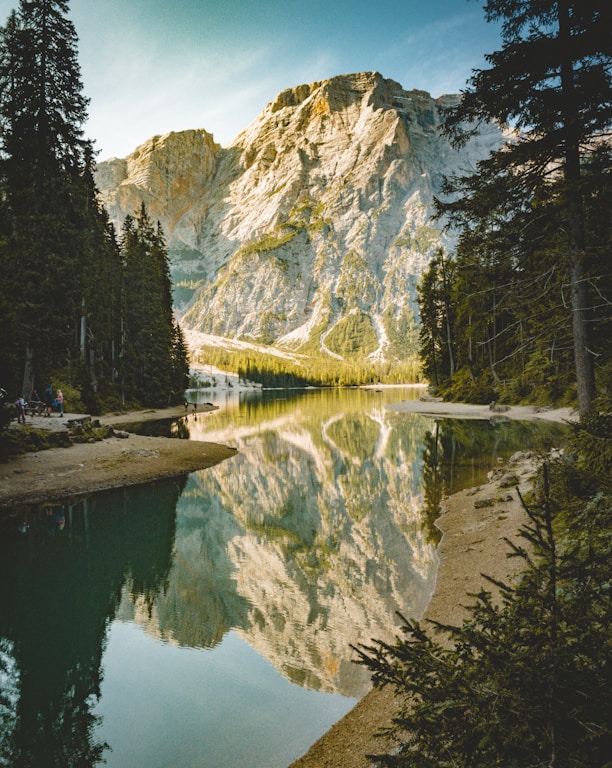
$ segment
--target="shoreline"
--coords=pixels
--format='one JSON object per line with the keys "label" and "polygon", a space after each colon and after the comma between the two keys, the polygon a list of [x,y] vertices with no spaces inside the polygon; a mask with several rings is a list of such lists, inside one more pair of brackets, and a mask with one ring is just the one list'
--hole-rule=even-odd
{"label": "shoreline", "polygon": [[548,421],[563,423],[575,420],[576,416],[574,411],[568,407],[557,408],[534,406],[499,406],[495,409],[488,405],[477,405],[422,399],[417,400],[404,400],[399,403],[388,406],[389,410],[405,413],[412,413],[439,418],[476,419],[480,420],[503,419],[508,419],[530,421]]}
{"label": "shoreline", "polygon": [[[443,532],[438,548],[438,571],[432,596],[420,620],[422,624],[432,621],[444,624],[460,624],[466,614],[465,606],[473,602],[471,596],[484,587],[491,591],[493,586],[482,578],[482,573],[501,581],[512,581],[521,565],[517,559],[504,556],[510,551],[505,539],[518,542],[518,531],[528,519],[516,491],[517,486],[524,498],[530,490],[538,467],[538,460],[532,454],[519,454],[514,459],[491,471],[487,482],[474,488],[467,488],[443,499],[442,512],[435,525]],[[290,764],[289,768],[373,768],[367,754],[381,754],[391,742],[380,734],[380,730],[390,725],[399,703],[391,686],[372,689],[342,718],[317,740],[305,754]],[[564,423],[574,420],[574,413],[570,408],[545,409],[529,406],[513,406],[500,414],[485,406],[412,399],[388,406],[389,410],[407,413],[416,413],[434,418],[543,420]],[[519,482],[516,487],[500,489],[500,479],[508,472],[515,474]],[[476,507],[476,501],[492,501],[492,506]],[[363,638],[364,644],[369,644],[371,638]]]}
{"label": "shoreline", "polygon": [[[0,514],[18,517],[22,509],[31,504],[55,501],[127,485],[136,485],[182,475],[212,466],[236,454],[236,449],[214,443],[141,436],[130,433],[128,438],[111,437],[101,441],[25,454],[0,465]],[[445,624],[460,623],[464,614],[463,606],[472,602],[468,595],[479,591],[483,584],[482,573],[501,580],[511,579],[516,560],[501,556],[509,550],[503,538],[513,539],[527,518],[514,487],[500,491],[499,481],[504,473],[511,470],[517,477],[522,495],[529,491],[537,466],[537,459],[529,454],[519,454],[514,461],[492,471],[488,482],[474,489],[465,489],[443,500],[441,515],[436,522],[443,534],[438,548],[439,566],[433,593],[421,621],[432,620]],[[392,718],[397,706],[394,693],[389,687],[372,690],[288,768],[372,768],[367,756],[384,751],[384,740],[377,734]],[[502,413],[493,412],[489,407],[411,399],[387,407],[391,410],[442,418],[547,420],[562,423],[573,420],[571,409],[543,409],[518,405]],[[130,422],[174,418],[184,415],[184,406],[103,416],[99,423],[117,427]],[[46,428],[65,429],[65,424],[53,416],[52,421],[46,420]],[[476,508],[475,501],[492,498],[494,505]],[[200,412],[217,409],[213,406],[201,406]],[[367,645],[371,638],[362,638]]]}
{"label": "shoreline", "polygon": [[[475,601],[469,596],[484,588],[492,592],[493,586],[482,578],[483,573],[502,581],[512,581],[522,564],[516,559],[503,556],[510,550],[504,539],[518,542],[518,531],[528,520],[515,488],[500,490],[499,482],[505,473],[511,472],[518,477],[518,487],[523,495],[529,492],[537,467],[537,462],[531,454],[519,454],[516,459],[492,471],[489,480],[483,485],[460,491],[446,498],[442,504],[442,513],[435,524],[443,532],[438,548],[438,571],[432,597],[419,621],[425,626],[430,621],[454,625],[460,625],[467,612],[465,608]],[[388,738],[380,735],[381,728],[389,727],[400,703],[392,687],[372,688],[341,720],[335,724],[302,756],[290,764],[289,768],[373,768],[367,755],[383,753],[393,746]],[[493,500],[493,506],[477,507],[475,501]],[[370,644],[370,638],[363,638],[364,644]]]}
{"label": "shoreline", "polygon": [[[120,432],[124,437],[114,436],[90,443],[78,443],[69,446],[22,454],[0,465],[0,514],[16,512],[21,508],[45,502],[59,502],[68,498],[121,487],[141,484],[183,475],[212,466],[235,455],[236,449],[214,443],[162,437],[152,437]],[[120,428],[123,424],[143,421],[174,418],[185,415],[184,406],[151,409],[120,414],[108,414],[97,419],[101,424]],[[66,424],[80,415],[67,413],[62,419],[55,413],[50,418],[36,417],[27,419],[27,425],[53,430],[66,430]],[[200,414],[217,408],[202,405],[197,408]]]}

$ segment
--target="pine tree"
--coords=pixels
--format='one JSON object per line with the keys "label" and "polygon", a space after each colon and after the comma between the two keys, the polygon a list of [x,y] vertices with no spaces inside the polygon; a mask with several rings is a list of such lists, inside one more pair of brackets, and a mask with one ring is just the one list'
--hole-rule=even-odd
{"label": "pine tree", "polygon": [[20,345],[24,370],[23,391],[28,396],[33,384],[34,366],[42,376],[67,358],[74,335],[73,323],[80,297],[79,284],[78,217],[74,201],[75,189],[79,184],[88,142],[83,137],[82,125],[87,115],[87,99],[83,96],[80,70],[77,59],[77,38],[73,25],[67,17],[68,3],[64,0],[21,0],[18,12],[12,14],[3,31],[0,64],[0,126],[2,142],[2,179],[7,199],[11,230],[8,246],[15,276],[12,300],[16,315],[15,341]]}
{"label": "pine tree", "polygon": [[[549,494],[545,473],[543,501],[527,509],[531,521],[520,531],[525,545],[511,547],[513,555],[522,559],[525,567],[516,585],[491,582],[502,593],[499,601],[483,589],[469,610],[469,616],[459,628],[436,624],[429,632],[417,622],[404,620],[403,635],[395,644],[378,643],[357,648],[360,661],[371,670],[376,685],[393,685],[402,704],[390,728],[398,747],[391,754],[375,756],[376,764],[396,768],[441,768],[454,766],[520,768],[603,768],[609,765],[612,743],[612,701],[610,695],[612,649],[610,645],[612,536],[609,524],[611,500],[599,495],[567,514],[556,507]],[[440,643],[434,633],[442,635]]]}
{"label": "pine tree", "polygon": [[105,390],[114,383],[115,363],[119,353],[121,331],[120,327],[121,309],[122,264],[114,227],[109,221],[108,214],[98,199],[98,192],[94,180],[94,163],[93,152],[87,151],[85,165],[81,178],[81,190],[79,230],[80,236],[80,267],[79,283],[81,291],[78,324],[78,357],[84,378],[83,386],[96,392],[100,389]]}
{"label": "pine tree", "polygon": [[176,320],[173,324],[173,331],[171,361],[171,387],[169,395],[169,403],[175,403],[180,402],[184,397],[184,393],[188,386],[189,380],[189,353],[183,332],[178,322]]}
{"label": "pine tree", "polygon": [[[575,395],[575,368],[573,360],[572,313],[570,294],[571,272],[566,258],[569,228],[563,180],[545,181],[532,190],[517,189],[521,184],[517,175],[503,177],[482,172],[465,183],[468,193],[459,201],[461,228],[451,274],[452,335],[456,346],[456,374],[449,383],[448,372],[442,371],[443,393],[455,399],[483,402],[504,397],[511,401],[526,400],[545,403],[570,402]],[[610,186],[604,170],[609,167],[609,152],[601,148],[584,161],[582,191],[587,228],[585,243],[591,268],[590,281],[594,300],[589,312],[594,331],[590,349],[596,359],[600,393],[609,392],[612,373],[611,311],[612,298],[608,263],[610,223]],[[439,290],[425,277],[418,292],[425,320],[421,332],[423,356],[431,348],[428,292]],[[442,328],[433,329],[441,339]]]}
{"label": "pine tree", "polygon": [[436,386],[449,380],[455,373],[456,344],[453,336],[455,327],[454,317],[455,309],[451,300],[451,288],[453,281],[454,265],[446,259],[443,252],[439,250],[422,277],[418,292],[421,320],[420,343],[420,352],[425,373]]}
{"label": "pine tree", "polygon": [[188,369],[186,347],[183,336],[173,318],[168,254],[161,227],[153,228],[143,203],[138,217],[126,216],[121,241],[124,276],[124,340],[122,356],[122,372],[126,396],[147,405],[162,405],[182,398]]}
{"label": "pine tree", "polygon": [[[565,218],[568,230],[566,257],[570,279],[572,331],[579,410],[582,418],[591,411],[596,392],[594,358],[590,339],[592,276],[592,265],[587,245],[584,205],[584,160],[609,130],[612,115],[610,57],[612,46],[612,10],[606,0],[488,0],[484,6],[488,21],[502,21],[502,49],[486,57],[491,67],[474,73],[458,107],[451,112],[447,126],[461,141],[471,134],[464,126],[483,120],[493,120],[522,129],[521,135],[479,166],[479,174],[490,183],[479,182],[475,177],[455,181],[450,186],[464,198],[442,209],[457,221],[479,196],[484,206],[488,197],[492,207],[517,208],[547,179],[562,177]],[[496,177],[507,182],[517,196],[502,203],[495,189]]]}

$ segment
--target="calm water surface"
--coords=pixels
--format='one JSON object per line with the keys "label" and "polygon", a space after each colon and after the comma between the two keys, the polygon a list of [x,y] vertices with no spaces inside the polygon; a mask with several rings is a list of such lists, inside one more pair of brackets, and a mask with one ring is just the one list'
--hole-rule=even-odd
{"label": "calm water surface", "polygon": [[435,582],[437,533],[434,523],[443,494],[480,482],[499,459],[546,441],[560,442],[562,431],[553,426],[506,422],[445,421],[387,411],[385,405],[418,396],[412,389],[258,393],[246,396],[206,392],[199,399],[218,403],[220,410],[145,427],[155,433],[228,444],[239,449],[235,457],[184,479],[93,495],[69,505],[16,510],[0,519],[0,766],[115,766],[119,768],[284,768],[346,712],[370,687],[365,671],[353,663],[349,644],[394,637],[394,611],[420,616]]}

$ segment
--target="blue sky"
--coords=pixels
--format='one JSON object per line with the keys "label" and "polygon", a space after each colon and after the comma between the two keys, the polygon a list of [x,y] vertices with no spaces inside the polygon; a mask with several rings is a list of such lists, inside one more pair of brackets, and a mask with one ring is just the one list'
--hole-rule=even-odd
{"label": "blue sky", "polygon": [[[177,129],[204,128],[225,146],[284,88],[352,72],[377,71],[405,87],[425,90],[435,97],[445,93],[458,93],[474,68],[485,67],[484,54],[501,47],[497,28],[485,22],[481,1],[472,0],[70,0],[70,14],[79,38],[79,55],[86,95],[91,99],[86,135],[94,140],[100,159],[125,156],[149,137]],[[0,0],[0,20],[2,25],[19,0]]]}

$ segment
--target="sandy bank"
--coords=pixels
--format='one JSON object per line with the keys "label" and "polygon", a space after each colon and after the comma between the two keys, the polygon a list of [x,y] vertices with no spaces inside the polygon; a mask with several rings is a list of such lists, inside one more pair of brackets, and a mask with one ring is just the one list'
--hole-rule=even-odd
{"label": "sandy bank", "polygon": [[517,420],[532,421],[541,420],[561,423],[574,420],[576,416],[573,410],[569,408],[552,408],[533,406],[508,406],[507,410],[499,411],[492,410],[488,405],[478,405],[421,400],[409,400],[388,406],[389,410],[445,418],[477,419],[508,418]]}
{"label": "sandy bank", "polygon": [[[434,594],[422,618],[446,624],[459,624],[465,615],[465,606],[472,602],[469,595],[478,592],[481,587],[492,588],[482,577],[483,573],[502,581],[511,579],[520,565],[519,560],[506,558],[508,547],[504,539],[517,541],[517,532],[527,519],[517,492],[517,487],[524,496],[530,489],[537,467],[536,459],[525,453],[511,464],[494,470],[486,484],[459,492],[447,498],[443,504],[443,513],[436,523],[444,534],[438,548],[439,566]],[[304,756],[291,764],[290,768],[372,768],[366,755],[384,752],[386,743],[378,734],[382,727],[389,726],[397,706],[393,691],[389,688],[371,690],[352,710],[317,741]],[[495,413],[487,406],[412,400],[389,406],[390,410],[442,418],[482,419],[507,418],[530,421],[544,420],[562,423],[573,420],[575,414],[568,408],[544,409],[528,406],[514,406],[502,413]],[[500,479],[510,471],[518,477],[519,485],[511,488],[500,488]],[[364,643],[368,644],[371,638],[363,638]],[[483,507],[475,502],[487,503]]]}
{"label": "sandy bank", "polygon": [[[113,437],[92,443],[77,444],[67,447],[26,454],[0,465],[0,512],[24,504],[52,501],[112,488],[145,483],[158,479],[173,477],[209,467],[235,455],[235,449],[226,446],[205,442],[130,435],[126,438]],[[141,411],[116,416],[110,415],[100,418],[100,422],[121,428],[122,424],[146,420],[177,417],[184,414],[184,407]],[[49,418],[37,417],[27,419],[27,425],[49,429],[66,429],[65,425],[74,415],[66,414],[63,420],[56,413]],[[199,406],[198,412],[205,410],[204,406]]]}

